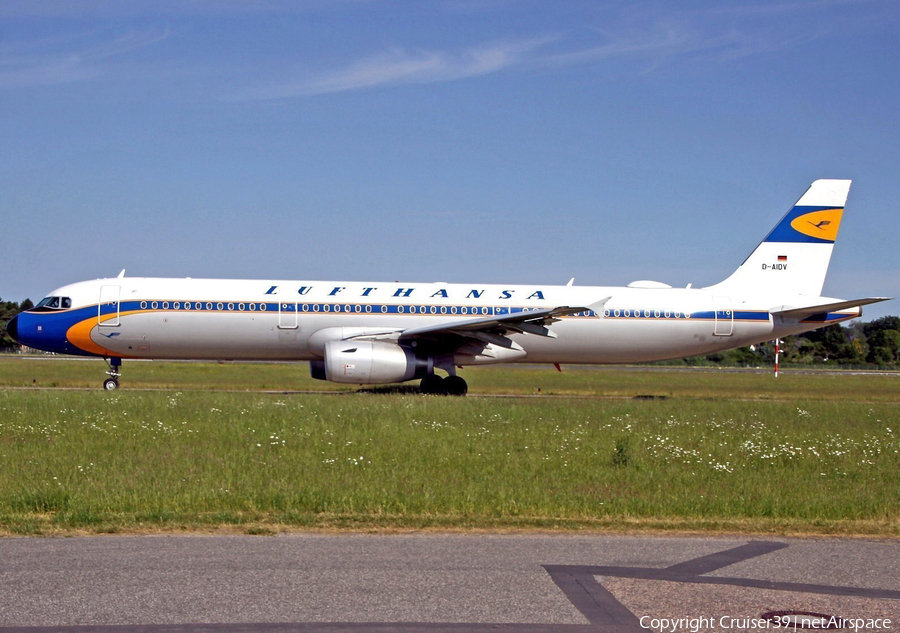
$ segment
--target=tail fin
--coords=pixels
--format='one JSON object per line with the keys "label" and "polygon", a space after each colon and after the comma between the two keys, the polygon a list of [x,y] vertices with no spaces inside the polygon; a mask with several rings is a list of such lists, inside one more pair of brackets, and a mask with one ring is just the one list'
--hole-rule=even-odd
{"label": "tail fin", "polygon": [[848,194],[851,181],[822,179],[814,181],[806,192],[734,273],[724,281],[709,288],[719,292],[750,295],[762,292],[769,294],[793,294],[820,296]]}

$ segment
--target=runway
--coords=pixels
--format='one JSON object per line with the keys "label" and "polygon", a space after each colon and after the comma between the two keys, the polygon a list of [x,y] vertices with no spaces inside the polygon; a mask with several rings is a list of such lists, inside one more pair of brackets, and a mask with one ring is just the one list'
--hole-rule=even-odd
{"label": "runway", "polygon": [[[576,535],[359,535],[303,534],[271,536],[122,536],[62,538],[8,538],[0,542],[0,632],[21,631],[247,632],[289,631],[408,632],[517,631],[521,632],[660,631],[667,620],[684,619],[678,630],[687,630],[691,618],[704,630],[753,630],[764,613],[802,611],[834,616],[850,631],[857,622],[881,624],[856,630],[900,630],[900,543],[893,541],[822,539]],[[777,630],[772,624],[758,630]]]}

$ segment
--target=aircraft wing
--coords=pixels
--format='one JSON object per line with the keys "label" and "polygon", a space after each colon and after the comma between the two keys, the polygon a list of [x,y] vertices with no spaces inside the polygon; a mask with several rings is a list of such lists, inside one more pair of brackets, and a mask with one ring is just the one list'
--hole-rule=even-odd
{"label": "aircraft wing", "polygon": [[813,315],[833,312],[855,307],[886,301],[892,299],[885,297],[876,297],[874,298],[868,298],[828,303],[798,308],[794,308],[783,306],[779,309],[769,310],[774,315],[797,319],[802,319]]}
{"label": "aircraft wing", "polygon": [[400,335],[401,340],[446,334],[469,335],[479,332],[488,332],[504,334],[509,331],[555,337],[546,326],[560,319],[556,318],[589,310],[585,307],[573,307],[563,306],[553,308],[520,312],[504,315],[449,322],[404,330]]}
{"label": "aircraft wing", "polygon": [[591,310],[598,311],[611,298],[608,297],[587,307],[560,306],[552,308],[533,310],[526,310],[509,314],[463,320],[449,321],[438,324],[408,329],[399,333],[399,341],[413,342],[430,348],[439,353],[465,353],[478,355],[485,354],[484,347],[502,348],[524,352],[517,344],[506,336],[512,333],[523,333],[553,338],[557,336],[547,327],[562,317]]}

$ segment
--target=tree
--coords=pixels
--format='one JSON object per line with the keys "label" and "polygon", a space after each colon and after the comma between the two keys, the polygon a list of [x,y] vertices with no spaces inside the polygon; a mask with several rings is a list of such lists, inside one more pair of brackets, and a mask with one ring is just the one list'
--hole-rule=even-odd
{"label": "tree", "polygon": [[896,316],[885,316],[868,323],[863,324],[863,332],[867,337],[880,330],[891,330],[900,331],[900,317]]}
{"label": "tree", "polygon": [[0,299],[0,350],[6,350],[17,347],[18,343],[13,340],[8,334],[6,330],[6,326],[9,320],[22,311],[33,307],[33,304],[28,298],[20,304],[15,302],[7,301],[5,302]]}
{"label": "tree", "polygon": [[810,351],[817,360],[852,360],[855,356],[855,349],[851,346],[847,329],[838,324],[834,324],[827,327],[818,329],[799,335],[810,342]]}
{"label": "tree", "polygon": [[867,339],[869,348],[869,352],[866,358],[867,362],[882,365],[886,365],[893,364],[900,361],[900,330],[894,329],[877,329]]}

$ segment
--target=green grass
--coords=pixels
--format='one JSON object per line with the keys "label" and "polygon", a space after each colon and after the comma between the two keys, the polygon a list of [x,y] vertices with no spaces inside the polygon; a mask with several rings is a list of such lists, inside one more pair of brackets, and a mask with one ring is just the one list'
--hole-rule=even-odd
{"label": "green grass", "polygon": [[[786,399],[815,398],[823,400],[900,402],[900,372],[885,376],[783,371],[778,379],[767,373],[739,373],[715,370],[616,367],[564,367],[562,374],[550,366],[513,365],[500,367],[467,368],[461,373],[469,383],[470,394],[499,395],[546,395],[630,397],[640,395],[698,398]],[[314,380],[310,377],[307,363],[244,363],[126,362],[121,383],[127,389],[288,391],[303,390],[354,393],[361,387]],[[0,387],[71,388],[100,388],[107,365],[100,359],[74,360],[51,357],[0,356]]]}
{"label": "green grass", "polygon": [[[618,398],[565,397],[447,398],[398,393],[288,394],[222,390],[254,388],[284,390],[310,387],[304,366],[130,363],[121,391],[109,394],[98,389],[102,363],[3,360],[0,383],[28,384],[35,375],[68,386],[86,377],[93,390],[0,389],[0,534],[96,533],[227,529],[262,535],[288,529],[499,529],[680,530],[900,536],[900,411],[895,376],[782,376],[633,370],[569,371],[517,368],[466,371],[474,392],[607,394]],[[667,397],[663,399],[632,399],[641,393]],[[178,390],[163,387],[179,378],[184,382]],[[150,384],[160,391],[127,389]]]}

